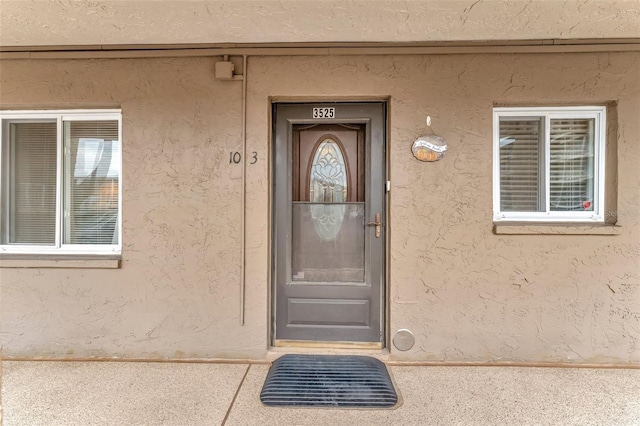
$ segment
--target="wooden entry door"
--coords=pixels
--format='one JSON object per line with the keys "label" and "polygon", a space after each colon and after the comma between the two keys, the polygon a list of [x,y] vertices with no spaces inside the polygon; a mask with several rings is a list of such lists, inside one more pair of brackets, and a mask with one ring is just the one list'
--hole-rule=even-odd
{"label": "wooden entry door", "polygon": [[345,103],[341,104],[278,104],[274,106],[273,253],[274,343],[278,345],[293,341],[374,343],[377,347],[382,345],[382,331],[385,266],[385,105],[381,103]]}

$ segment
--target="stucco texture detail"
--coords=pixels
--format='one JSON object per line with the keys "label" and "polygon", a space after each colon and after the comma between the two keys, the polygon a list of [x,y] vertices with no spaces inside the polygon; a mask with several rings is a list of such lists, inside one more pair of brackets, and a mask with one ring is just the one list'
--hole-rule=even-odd
{"label": "stucco texture detail", "polygon": [[228,167],[229,153],[240,149],[241,84],[215,82],[213,75],[214,59],[180,61],[93,61],[29,63],[25,62],[2,63],[2,104],[18,106],[54,105],[58,108],[85,106],[121,106],[123,113],[123,257],[121,270],[75,270],[31,269],[1,270],[2,288],[3,340],[6,354],[93,356],[102,355],[156,357],[246,357],[264,350],[267,334],[252,335],[249,328],[238,329],[240,278],[239,218],[240,166]]}
{"label": "stucco texture detail", "polygon": [[208,0],[174,1],[103,0],[79,1],[3,0],[0,6],[0,46],[210,43],[300,42],[397,42],[471,40],[501,40],[605,38],[640,37],[640,0],[580,0],[550,1],[546,0],[508,1],[501,0],[343,1],[326,0],[318,1],[212,1]]}
{"label": "stucco texture detail", "polygon": [[[258,163],[247,166],[247,324],[239,326],[241,166],[229,164],[229,152],[240,150],[241,83],[213,80],[213,59],[1,61],[0,99],[4,108],[122,106],[123,118],[124,246],[121,270],[1,269],[3,346],[5,356],[79,356],[264,358],[268,347],[269,229],[269,97],[308,99],[389,97],[390,259],[390,331],[408,327],[416,337],[416,345],[405,353],[389,347],[392,359],[412,361],[471,361],[640,363],[640,121],[640,54],[634,53],[570,54],[308,57],[249,57],[247,151],[257,153]],[[621,235],[495,235],[492,231],[492,105],[599,104],[617,101],[618,195],[617,217]],[[437,163],[420,163],[411,156],[410,144],[424,129],[424,118],[431,114],[435,130],[449,142],[447,157]]]}

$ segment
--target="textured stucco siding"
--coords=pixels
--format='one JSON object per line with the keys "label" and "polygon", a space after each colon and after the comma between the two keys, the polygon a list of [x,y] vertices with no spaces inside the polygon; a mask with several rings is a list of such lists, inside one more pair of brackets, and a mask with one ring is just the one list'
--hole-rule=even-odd
{"label": "textured stucco siding", "polygon": [[[640,363],[640,60],[638,53],[570,54],[306,57],[250,57],[248,73],[248,152],[257,152],[259,162],[247,166],[247,281],[245,326],[239,326],[241,166],[229,163],[229,152],[241,150],[241,82],[213,80],[215,58],[17,61],[0,61],[0,98],[3,108],[122,107],[123,116],[123,261],[120,270],[0,268],[3,347],[5,356],[116,356],[133,357],[264,358],[268,347],[269,244],[269,97],[319,99],[378,97],[389,99],[390,254],[389,311],[391,333],[406,327],[416,335],[416,346],[405,353],[390,347],[392,359],[407,360]],[[617,132],[609,142],[617,145],[617,187],[619,235],[495,235],[492,231],[492,109],[493,105],[602,104],[616,101]],[[434,128],[450,143],[446,158],[433,164],[414,161],[409,145],[424,129],[425,115],[432,115]]]}
{"label": "textured stucco siding", "polygon": [[402,42],[425,41],[617,38],[640,37],[640,0],[469,0],[353,1],[329,0],[239,1],[200,0],[180,1],[101,0],[83,1],[2,0],[0,4],[0,46],[17,46],[207,43],[305,42]]}

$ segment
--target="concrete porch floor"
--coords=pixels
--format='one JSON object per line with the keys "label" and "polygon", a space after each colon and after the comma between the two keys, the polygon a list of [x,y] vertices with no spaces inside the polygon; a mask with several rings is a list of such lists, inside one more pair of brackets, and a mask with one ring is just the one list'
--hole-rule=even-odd
{"label": "concrete porch floor", "polygon": [[558,425],[640,425],[640,369],[537,368],[529,367],[471,367],[391,366],[390,370],[402,401],[395,410],[288,409],[264,407],[258,398],[269,366],[262,364],[109,362],[61,362],[5,361],[2,365],[2,388],[3,418],[4,426],[69,425],[286,425]]}

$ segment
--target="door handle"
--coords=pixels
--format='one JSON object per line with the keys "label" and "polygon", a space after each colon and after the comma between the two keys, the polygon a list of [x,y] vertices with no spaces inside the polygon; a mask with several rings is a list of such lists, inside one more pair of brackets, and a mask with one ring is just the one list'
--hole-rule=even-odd
{"label": "door handle", "polygon": [[375,226],[375,236],[376,238],[380,238],[381,234],[381,214],[376,212],[375,217],[375,222],[368,222],[367,225],[370,226]]}

